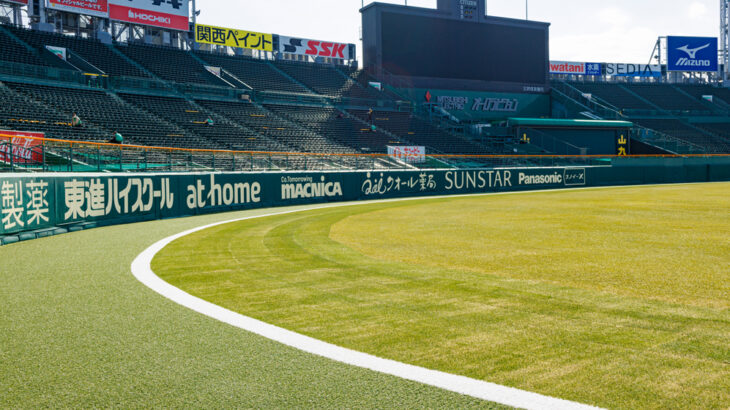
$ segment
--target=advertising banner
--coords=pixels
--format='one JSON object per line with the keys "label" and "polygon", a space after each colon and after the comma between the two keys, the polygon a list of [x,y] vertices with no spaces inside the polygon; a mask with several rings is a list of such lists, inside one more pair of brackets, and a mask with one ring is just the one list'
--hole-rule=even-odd
{"label": "advertising banner", "polygon": [[426,150],[424,146],[387,146],[388,154],[391,157],[404,162],[409,163],[421,163],[425,162]]}
{"label": "advertising banner", "polygon": [[61,11],[107,18],[109,14],[108,4],[107,0],[47,0],[46,7],[56,10]]}
{"label": "advertising banner", "polygon": [[28,5],[28,0],[5,0],[5,2],[15,4],[24,5]]}
{"label": "advertising banner", "polygon": [[[379,171],[245,173],[200,173],[38,174],[0,174],[0,235],[87,222],[102,224],[125,223],[173,217],[181,217],[208,213],[301,204],[388,198],[467,194],[629,184],[720,181],[730,179],[730,163],[725,159],[660,159],[650,164],[645,160],[615,159],[611,166],[522,168]],[[619,135],[618,147],[629,146]]]}
{"label": "advertising banner", "polygon": [[350,49],[349,44],[308,39],[279,36],[279,51],[284,53],[317,57],[324,57],[347,60],[354,59],[354,56],[350,56]]}
{"label": "advertising banner", "polygon": [[683,37],[669,36],[667,39],[667,67],[668,71],[703,72],[714,72],[718,71],[718,39],[714,37]]}
{"label": "advertising banner", "polygon": [[599,63],[569,62],[563,61],[550,61],[549,65],[551,74],[576,75],[582,75],[601,76],[601,64]]}
{"label": "advertising banner", "polygon": [[264,33],[218,27],[206,25],[196,24],[195,31],[195,38],[198,43],[253,49],[272,52],[273,50],[273,35]]}
{"label": "advertising banner", "polygon": [[605,64],[606,70],[605,74],[608,76],[633,77],[653,77],[657,78],[662,76],[661,65],[633,64],[620,64],[608,63]]}
{"label": "advertising banner", "polygon": [[0,130],[0,162],[10,162],[11,158],[11,148],[12,150],[12,160],[14,164],[34,163],[38,163],[42,162],[42,155],[37,148],[41,146],[41,141],[27,138],[19,138],[21,137],[44,138],[44,133],[40,132],[28,132]]}
{"label": "advertising banner", "polygon": [[189,0],[108,0],[109,6],[109,17],[113,20],[121,21],[135,24],[152,26],[169,29],[184,31],[189,30]]}

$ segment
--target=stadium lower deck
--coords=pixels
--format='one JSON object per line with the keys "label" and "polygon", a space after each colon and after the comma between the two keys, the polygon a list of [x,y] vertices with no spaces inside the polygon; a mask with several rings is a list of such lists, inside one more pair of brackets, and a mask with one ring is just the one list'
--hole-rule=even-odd
{"label": "stadium lower deck", "polygon": [[[4,103],[0,109],[0,129],[44,132],[46,137],[68,140],[106,142],[116,133],[122,134],[127,145],[272,152],[359,154],[386,153],[389,145],[424,146],[430,154],[478,155],[497,154],[551,154],[549,147],[525,143],[514,131],[497,138],[471,134],[464,124],[432,121],[418,106],[418,101],[408,101],[392,89],[378,90],[367,85],[372,79],[367,73],[346,66],[271,60],[137,44],[103,44],[98,41],[47,33],[4,25],[0,29],[0,95]],[[557,81],[553,84],[553,112],[557,102],[562,110],[560,115],[575,118],[566,99],[569,90],[590,94],[644,130],[635,134],[636,140],[648,145],[651,153],[694,154],[730,153],[730,104],[730,90],[704,85],[573,83]],[[87,76],[72,65],[52,55],[44,48],[49,45],[64,47],[76,58],[98,68],[99,76]],[[229,81],[208,71],[205,66],[219,67],[237,79]],[[73,127],[70,120],[75,113],[82,119],[83,127]],[[714,95],[713,103],[702,98],[706,95]],[[646,130],[654,132],[651,139]]]}

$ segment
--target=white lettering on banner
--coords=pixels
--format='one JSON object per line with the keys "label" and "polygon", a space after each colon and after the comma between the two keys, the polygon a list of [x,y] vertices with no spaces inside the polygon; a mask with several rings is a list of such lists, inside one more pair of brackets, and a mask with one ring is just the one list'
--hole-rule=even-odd
{"label": "white lettering on banner", "polygon": [[321,176],[321,182],[316,183],[312,182],[311,177],[309,177],[309,182],[305,183],[283,183],[295,178],[289,177],[282,177],[281,194],[281,200],[291,199],[310,198],[335,197],[341,197],[343,194],[342,188],[340,182],[326,182],[325,176]]}
{"label": "white lettering on banner", "polygon": [[28,198],[27,213],[30,218],[28,221],[28,225],[40,225],[41,221],[45,222],[49,222],[49,218],[47,214],[49,213],[49,204],[47,200],[48,188],[48,182],[42,181],[31,181],[26,184]]}
{"label": "white lettering on banner", "polygon": [[488,188],[512,186],[511,178],[512,174],[509,170],[500,171],[450,171],[445,174],[446,183],[445,190],[457,190],[480,189]]}
{"label": "white lettering on banner", "polygon": [[11,182],[5,179],[0,186],[0,204],[2,219],[0,223],[3,230],[10,230],[17,227],[27,229],[40,226],[44,222],[49,222],[48,181],[34,179],[27,182],[19,181]]}
{"label": "white lettering on banner", "polygon": [[24,228],[25,224],[22,219],[24,211],[23,201],[22,182],[19,181],[12,183],[4,179],[0,188],[0,195],[2,198],[2,220],[3,228],[7,230],[15,228],[16,226]]}
{"label": "white lettering on banner", "polygon": [[187,190],[188,194],[186,204],[189,209],[200,209],[208,206],[212,207],[226,205],[226,206],[260,202],[261,186],[258,182],[249,183],[219,184],[215,184],[215,175],[211,174],[210,179],[210,188],[208,190],[202,180],[198,179],[195,185],[188,185]]}
{"label": "white lettering on banner", "polygon": [[527,174],[520,172],[519,175],[519,185],[534,185],[557,184],[564,184],[563,174],[556,172],[552,174],[527,175]]}
{"label": "white lettering on banner", "polygon": [[513,112],[517,111],[519,103],[518,99],[492,98],[483,99],[478,97],[474,99],[474,103],[472,107],[472,111],[502,112]]}
{"label": "white lettering on banner", "polygon": [[128,16],[130,19],[139,20],[143,22],[159,23],[166,24],[171,24],[171,19],[168,17],[143,13],[140,13],[129,10],[128,12]]}
{"label": "white lettering on banner", "polygon": [[[92,217],[103,217],[115,213],[121,215],[138,212],[146,213],[151,212],[154,207],[154,201],[159,198],[160,203],[159,210],[172,209],[174,204],[174,193],[170,192],[170,185],[169,178],[162,178],[160,190],[154,190],[154,180],[150,178],[128,178],[125,188],[120,190],[119,178],[110,178],[105,185],[100,178],[93,178],[88,181],[74,179],[64,182],[64,200],[66,208],[64,215],[64,220],[69,221]],[[130,198],[134,201],[130,210]],[[133,191],[136,195],[131,198]]]}

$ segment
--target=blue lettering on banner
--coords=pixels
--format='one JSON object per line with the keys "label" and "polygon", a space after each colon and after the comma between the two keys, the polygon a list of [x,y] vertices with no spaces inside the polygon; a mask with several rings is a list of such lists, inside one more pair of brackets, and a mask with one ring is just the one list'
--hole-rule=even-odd
{"label": "blue lettering on banner", "polygon": [[681,37],[671,36],[667,38],[668,65],[667,66],[668,71],[709,72],[714,72],[718,71],[718,39],[713,37]]}

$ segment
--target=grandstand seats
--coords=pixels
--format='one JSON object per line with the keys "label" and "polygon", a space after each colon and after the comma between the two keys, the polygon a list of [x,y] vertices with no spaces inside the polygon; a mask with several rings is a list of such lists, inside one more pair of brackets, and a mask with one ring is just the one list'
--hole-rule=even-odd
{"label": "grandstand seats", "polygon": [[710,153],[717,153],[730,152],[730,141],[724,138],[697,129],[689,125],[678,119],[665,118],[667,119],[634,119],[633,121],[647,128],[659,131],[679,139],[702,147]]}
{"label": "grandstand seats", "polygon": [[352,153],[357,151],[352,148],[329,139],[290,120],[282,118],[275,113],[249,102],[198,101],[201,105],[220,113],[244,126],[256,130],[259,134],[276,141],[287,147],[286,151],[311,152]]}
{"label": "grandstand seats", "polygon": [[572,82],[568,83],[584,93],[592,94],[598,97],[619,109],[640,110],[656,110],[656,108],[639,98],[617,84],[605,83],[576,83]]}
{"label": "grandstand seats", "polygon": [[82,129],[72,128],[74,132],[81,131],[91,127],[98,127],[102,134],[97,131],[93,140],[108,141],[115,132],[120,132],[125,138],[125,143],[155,146],[168,146],[192,148],[215,148],[214,144],[200,136],[183,130],[163,121],[158,117],[147,112],[137,109],[110,95],[100,90],[55,87],[26,84],[11,84],[9,86],[20,93],[56,108],[64,113],[65,120],[69,122],[73,112],[77,113],[85,124]]}
{"label": "grandstand seats", "polygon": [[0,29],[0,59],[3,61],[42,66],[48,66],[49,64],[27,48],[9,36],[4,30],[8,30],[10,26],[2,26]]}
{"label": "grandstand seats", "polygon": [[692,111],[707,112],[711,111],[708,107],[697,100],[679,91],[670,85],[664,84],[627,84],[622,86],[639,95],[643,98],[662,109],[669,111]]}
{"label": "grandstand seats", "polygon": [[[448,154],[481,154],[493,152],[478,144],[449,133],[432,125],[426,121],[406,112],[386,111],[373,111],[373,121],[377,127],[387,130],[399,136],[410,144],[425,146],[430,150]],[[367,110],[349,110],[350,113],[367,122],[369,116]]]}
{"label": "grandstand seats", "polygon": [[[119,94],[124,100],[172,123],[192,134],[201,136],[210,144],[207,148],[219,148],[239,150],[273,151],[279,150],[283,147],[259,136],[252,130],[237,126],[231,122],[219,116],[212,118],[214,114],[203,111],[197,106],[182,98],[129,94]],[[210,116],[214,121],[215,125],[211,126],[205,123]]]}
{"label": "grandstand seats", "polygon": [[165,80],[180,83],[206,84],[210,85],[227,86],[227,84],[206,70],[204,66],[189,53],[186,51],[167,47],[133,44],[128,45],[118,45],[117,48],[126,55],[156,75]]}
{"label": "grandstand seats", "polygon": [[336,97],[356,98],[365,99],[374,99],[381,98],[374,90],[366,89],[333,66],[296,62],[279,61],[274,63],[276,67],[307,86],[319,94]]}
{"label": "grandstand seats", "polygon": [[67,48],[98,68],[108,75],[120,76],[149,77],[146,73],[123,58],[107,46],[98,41],[63,35],[48,33],[13,27],[7,28],[19,38],[28,44],[41,51],[48,45]]}
{"label": "grandstand seats", "polygon": [[324,135],[330,139],[365,152],[371,152],[382,153],[387,152],[387,145],[401,143],[379,130],[372,132],[367,124],[348,117],[340,111],[331,107],[320,107],[290,106],[269,104],[265,107],[273,112],[286,117],[301,124],[317,134]]}
{"label": "grandstand seats", "polygon": [[220,67],[226,70],[254,89],[265,91],[277,91],[295,93],[310,93],[310,91],[283,75],[266,61],[242,56],[233,56],[203,52],[196,52],[196,55],[213,66]]}
{"label": "grandstand seats", "polygon": [[101,137],[98,129],[88,127],[80,128],[70,127],[71,114],[57,110],[53,105],[48,104],[43,100],[36,100],[27,95],[17,92],[6,86],[13,84],[0,85],[0,97],[3,102],[0,106],[0,126],[4,129],[27,131],[44,132],[46,137],[62,139],[92,141],[99,141]]}

